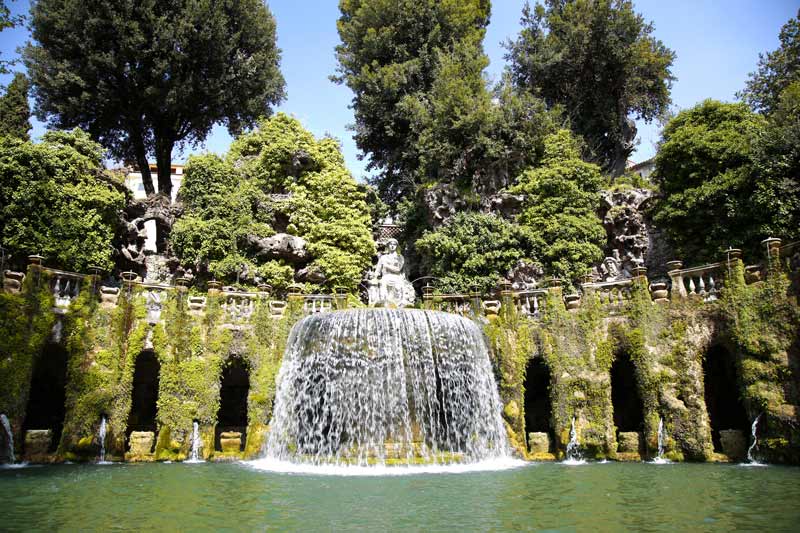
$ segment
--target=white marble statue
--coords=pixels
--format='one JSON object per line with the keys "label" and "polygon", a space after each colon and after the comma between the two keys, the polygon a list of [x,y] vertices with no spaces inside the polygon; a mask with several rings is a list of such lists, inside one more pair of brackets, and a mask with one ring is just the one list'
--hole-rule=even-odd
{"label": "white marble statue", "polygon": [[368,282],[368,290],[369,304],[374,306],[397,307],[405,307],[413,305],[415,297],[414,289],[403,273],[404,259],[402,255],[397,252],[398,244],[397,239],[389,239],[386,244],[388,252],[381,254]]}

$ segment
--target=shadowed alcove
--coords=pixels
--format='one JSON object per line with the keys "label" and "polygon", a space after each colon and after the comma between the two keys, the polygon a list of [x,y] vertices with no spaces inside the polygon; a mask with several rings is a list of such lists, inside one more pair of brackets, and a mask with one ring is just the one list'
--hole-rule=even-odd
{"label": "shadowed alcove", "polygon": [[550,370],[541,357],[536,357],[529,360],[526,371],[524,403],[525,409],[525,421],[526,433],[537,432],[547,433],[552,441],[551,412],[550,385]]}
{"label": "shadowed alcove", "polygon": [[749,432],[750,423],[740,397],[735,361],[732,354],[722,346],[714,345],[708,351],[703,362],[705,400],[712,431],[712,438],[715,451],[722,452],[722,447],[720,437],[720,431],[729,430],[742,430],[746,436]]}
{"label": "shadowed alcove", "polygon": [[636,381],[635,366],[626,350],[618,350],[610,370],[611,378],[611,391],[614,423],[618,432],[637,432],[642,430],[643,422],[643,406]]}
{"label": "shadowed alcove", "polygon": [[61,438],[65,414],[67,367],[68,356],[64,346],[48,342],[35,362],[23,430],[48,429],[52,431],[51,440],[48,452],[54,452]]}
{"label": "shadowed alcove", "polygon": [[157,403],[159,387],[160,364],[154,350],[145,350],[140,353],[136,360],[132,386],[132,399],[128,420],[127,432],[128,438],[133,431],[149,431],[156,432]]}
{"label": "shadowed alcove", "polygon": [[243,447],[246,440],[247,421],[247,402],[249,390],[249,382],[248,367],[241,357],[234,356],[227,361],[222,372],[220,391],[220,406],[217,415],[217,424],[215,432],[215,448],[221,450],[220,435],[225,432],[241,432],[241,443]]}

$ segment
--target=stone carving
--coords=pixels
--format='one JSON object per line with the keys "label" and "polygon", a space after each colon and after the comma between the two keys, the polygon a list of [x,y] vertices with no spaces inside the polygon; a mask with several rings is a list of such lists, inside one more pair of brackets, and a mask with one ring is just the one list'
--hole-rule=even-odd
{"label": "stone carving", "polygon": [[607,210],[603,219],[603,223],[609,237],[609,247],[617,254],[613,256],[621,262],[617,266],[620,272],[633,272],[636,267],[644,266],[651,244],[650,231],[643,212],[645,204],[652,196],[652,191],[644,189],[629,189],[618,191],[604,191],[603,196]]}
{"label": "stone carving", "polygon": [[623,264],[620,258],[619,250],[613,249],[611,257],[606,257],[602,263],[599,270],[601,279],[604,281],[615,281],[630,278],[630,273],[624,270],[623,269]]}
{"label": "stone carving", "polygon": [[294,264],[302,263],[310,260],[310,255],[306,247],[306,241],[302,238],[286,233],[278,233],[272,236],[264,238],[253,235],[247,235],[245,238],[246,245],[254,251],[257,258],[262,259],[282,259]]}
{"label": "stone carving", "polygon": [[518,261],[513,268],[507,272],[506,277],[512,284],[512,288],[516,290],[530,290],[538,288],[540,279],[544,274],[542,266],[538,263],[528,261],[523,259]]}
{"label": "stone carving", "polygon": [[370,306],[405,307],[413,305],[415,298],[415,293],[412,285],[406,278],[403,272],[405,264],[403,256],[397,252],[398,244],[397,239],[388,239],[387,244],[387,253],[381,254],[377,263],[368,281],[368,294]]}
{"label": "stone carving", "polygon": [[441,225],[458,212],[466,209],[467,205],[454,185],[447,183],[440,183],[426,191],[424,198],[430,224],[435,228]]}

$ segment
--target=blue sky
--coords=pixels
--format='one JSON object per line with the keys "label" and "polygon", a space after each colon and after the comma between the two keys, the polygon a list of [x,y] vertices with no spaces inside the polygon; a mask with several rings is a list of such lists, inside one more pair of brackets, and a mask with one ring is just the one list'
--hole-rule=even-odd
{"label": "blue sky", "polygon": [[[742,88],[749,72],[755,69],[759,53],[774,50],[779,44],[778,36],[781,26],[798,12],[798,2],[786,0],[640,0],[635,2],[636,9],[655,25],[654,35],[677,53],[672,73],[677,77],[671,94],[676,110],[690,107],[706,98],[732,101],[736,92]],[[288,99],[277,109],[294,115],[317,136],[329,134],[341,140],[347,166],[357,178],[363,178],[365,162],[358,161],[358,151],[346,126],[354,120],[349,106],[352,96],[348,88],[331,83],[327,77],[335,72],[334,46],[339,43],[335,25],[338,14],[338,0],[272,0],[268,3],[277,21],[279,47],[283,50],[281,69],[287,82]],[[491,61],[487,74],[490,79],[498,79],[505,65],[502,42],[516,35],[519,30],[519,19],[525,0],[493,0],[492,16],[484,46]],[[658,125],[638,123],[640,143],[632,159],[639,161],[652,157],[658,137]],[[219,153],[226,151],[231,140],[224,128],[216,127],[204,146],[173,156],[176,162],[184,159],[189,153],[207,150]],[[4,60],[12,57],[16,48],[29,38],[24,27],[0,32],[0,47]],[[8,1],[13,13],[27,12],[28,1]],[[37,122],[32,133],[36,138],[44,132],[43,125]],[[0,81],[7,83],[7,76]]]}

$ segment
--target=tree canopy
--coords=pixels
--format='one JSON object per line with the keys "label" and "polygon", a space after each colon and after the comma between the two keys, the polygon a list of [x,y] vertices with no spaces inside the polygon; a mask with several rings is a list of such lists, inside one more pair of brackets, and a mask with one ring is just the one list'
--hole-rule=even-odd
{"label": "tree canopy", "polygon": [[[345,84],[354,92],[355,134],[356,143],[369,159],[368,169],[381,171],[375,183],[382,197],[391,203],[413,192],[418,184],[421,152],[417,144],[417,137],[432,114],[448,113],[453,109],[435,108],[429,103],[429,95],[439,74],[444,70],[455,69],[448,82],[455,85],[441,89],[456,89],[455,102],[485,90],[481,73],[487,61],[481,45],[489,19],[490,5],[489,0],[340,0],[341,15],[337,25],[342,44],[337,46],[338,74],[333,80]],[[427,165],[427,172],[435,171],[436,164],[432,162]],[[468,115],[469,108],[459,111]]]}
{"label": "tree canopy", "polygon": [[693,108],[681,112],[666,125],[662,135],[662,142],[656,158],[655,176],[663,197],[656,207],[654,219],[663,228],[674,245],[679,257],[690,257],[696,260],[714,260],[727,246],[752,248],[760,238],[757,220],[767,218],[767,213],[756,214],[751,209],[755,182],[752,168],[755,142],[763,134],[766,121],[742,103],[729,104],[707,99]]}
{"label": "tree canopy", "polygon": [[31,30],[34,43],[27,46],[23,55],[33,87],[36,115],[54,128],[82,127],[120,160],[135,162],[141,172],[147,194],[155,193],[147,159],[154,154],[158,169],[158,192],[169,196],[171,189],[170,166],[173,147],[203,141],[215,123],[224,123],[233,135],[255,124],[257,117],[269,115],[272,107],[284,98],[284,81],[279,69],[280,52],[275,43],[275,20],[262,0],[185,1],[123,0],[112,2],[97,0],[77,1],[39,0],[31,5]]}
{"label": "tree canopy", "polygon": [[600,191],[604,183],[599,167],[581,160],[577,143],[569,131],[562,129],[546,138],[542,165],[522,173],[517,185],[509,190],[514,193],[525,194],[522,211],[516,221],[525,227],[531,241],[531,257],[535,257],[543,266],[547,274],[559,277],[570,283],[578,282],[603,256],[603,249],[607,239],[606,232],[598,215],[600,204]]}
{"label": "tree canopy", "polygon": [[800,10],[798,10],[798,16],[789,20],[782,28],[779,35],[780,45],[775,51],[759,55],[758,69],[751,74],[745,88],[738,95],[756,111],[771,114],[779,104],[783,92],[791,84],[800,81]]}
{"label": "tree canopy", "polygon": [[45,256],[50,266],[86,273],[89,265],[96,265],[110,271],[113,265],[113,252],[112,243],[119,218],[119,213],[126,203],[127,193],[121,181],[105,172],[102,165],[102,148],[80,129],[69,132],[47,132],[40,144],[11,137],[0,137],[0,240],[18,258],[35,253]]}
{"label": "tree canopy", "polygon": [[25,140],[29,139],[28,133],[31,128],[30,117],[30,111],[28,103],[28,94],[29,84],[27,79],[23,73],[16,73],[12,81],[7,88],[5,94],[0,99],[0,136],[9,136]]}
{"label": "tree canopy", "polygon": [[[331,138],[315,139],[295,118],[279,113],[275,117],[261,121],[256,130],[238,137],[224,158],[214,155],[193,156],[189,160],[180,194],[187,213],[174,224],[171,240],[173,248],[182,263],[202,270],[207,269],[221,279],[251,281],[257,276],[276,287],[283,287],[295,280],[319,285],[357,287],[375,252],[371,231],[371,219],[364,192],[347,171],[337,141]],[[272,256],[257,246],[258,241],[282,232],[306,239],[309,257],[298,262]]]}
{"label": "tree canopy", "polygon": [[628,0],[546,0],[543,4],[537,3],[533,9],[526,3],[521,21],[523,27],[516,39],[507,43],[510,72],[515,85],[543,99],[549,107],[561,109],[569,119],[573,131],[584,138],[588,151],[587,156],[615,175],[622,175],[628,156],[633,152],[636,129],[630,117],[650,121],[664,114],[669,107],[671,84],[674,78],[670,70],[676,54],[653,36],[654,26],[633,10],[633,3]]}
{"label": "tree canopy", "polygon": [[528,232],[521,226],[492,214],[462,212],[457,214],[435,231],[428,231],[416,242],[416,246],[422,257],[422,269],[426,274],[437,277],[437,287],[444,292],[468,292],[476,289],[485,292],[496,287],[500,277],[506,274],[519,260],[528,258],[532,248]]}

